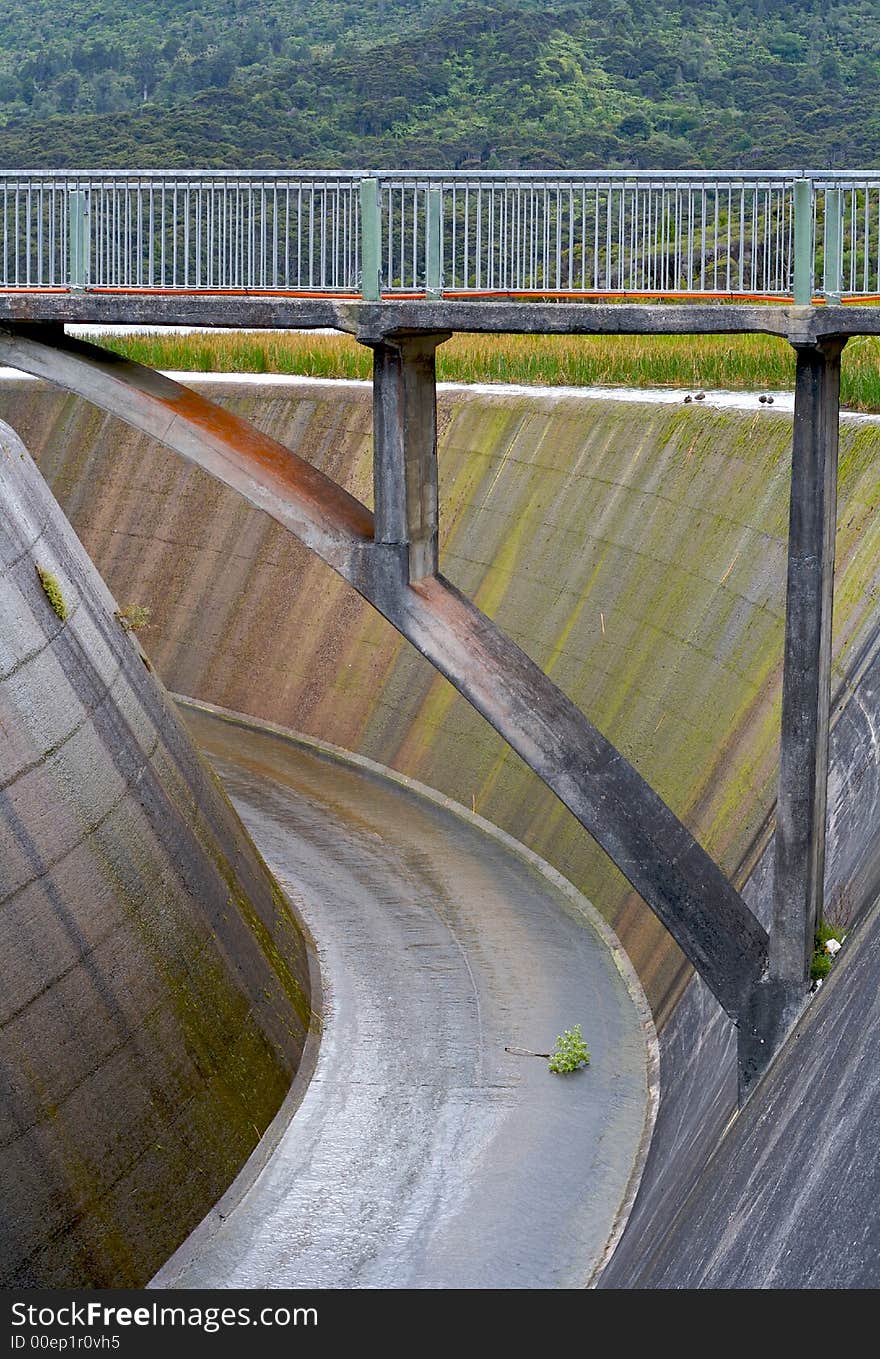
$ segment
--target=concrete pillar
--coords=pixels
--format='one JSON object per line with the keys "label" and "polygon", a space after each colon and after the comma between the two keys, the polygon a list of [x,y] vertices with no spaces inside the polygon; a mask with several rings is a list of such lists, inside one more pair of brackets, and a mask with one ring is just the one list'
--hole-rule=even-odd
{"label": "concrete pillar", "polygon": [[437,573],[438,497],[435,358],[436,346],[448,338],[448,333],[407,335],[374,344],[374,494],[375,538],[378,543],[408,546],[409,581],[415,581]]}
{"label": "concrete pillar", "polygon": [[816,926],[822,913],[830,695],[830,672],[836,500],[841,340],[834,339],[814,345],[795,345],[797,356],[790,513],[779,788],[775,853],[774,919],[770,939],[770,971],[772,979],[797,989],[806,988]]}

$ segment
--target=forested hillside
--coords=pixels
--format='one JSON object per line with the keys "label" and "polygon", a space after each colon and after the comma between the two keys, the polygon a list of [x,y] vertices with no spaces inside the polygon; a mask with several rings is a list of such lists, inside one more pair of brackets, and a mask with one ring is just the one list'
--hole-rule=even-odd
{"label": "forested hillside", "polygon": [[437,167],[500,168],[872,166],[880,162],[880,0],[623,0],[546,4],[525,0],[266,0],[203,0],[197,9],[190,0],[8,0],[0,15],[0,167],[173,166]]}

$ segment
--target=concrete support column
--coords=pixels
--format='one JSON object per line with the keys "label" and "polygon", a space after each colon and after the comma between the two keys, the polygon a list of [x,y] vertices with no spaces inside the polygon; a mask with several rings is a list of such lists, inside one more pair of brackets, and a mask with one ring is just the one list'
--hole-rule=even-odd
{"label": "concrete support column", "polygon": [[841,339],[833,339],[813,345],[795,345],[797,358],[790,513],[779,790],[775,850],[774,918],[770,938],[770,973],[773,980],[800,990],[807,986],[815,929],[822,912],[823,892],[830,694],[830,672],[836,504]]}
{"label": "concrete support column", "polygon": [[448,337],[448,333],[405,335],[373,344],[374,460],[374,496],[375,538],[378,543],[408,546],[409,581],[415,581],[437,573],[438,555],[438,493],[435,350]]}

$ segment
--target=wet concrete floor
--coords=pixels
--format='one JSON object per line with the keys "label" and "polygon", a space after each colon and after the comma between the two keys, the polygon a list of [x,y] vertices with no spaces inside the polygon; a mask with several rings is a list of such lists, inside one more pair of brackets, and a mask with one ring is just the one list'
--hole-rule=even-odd
{"label": "wet concrete floor", "polygon": [[[631,1184],[645,1130],[647,1053],[644,1021],[607,945],[562,889],[507,847],[467,821],[382,777],[297,745],[284,737],[188,709],[184,713],[258,846],[316,938],[324,991],[324,1032],[312,1081],[270,1153],[261,1147],[233,1189],[153,1281],[153,1287],[400,1287],[543,1288],[584,1286],[602,1253]],[[571,1076],[552,1075],[544,1060],[505,1053],[506,1044],[547,1051],[560,1031],[580,1022],[593,1057],[589,1068]]]}

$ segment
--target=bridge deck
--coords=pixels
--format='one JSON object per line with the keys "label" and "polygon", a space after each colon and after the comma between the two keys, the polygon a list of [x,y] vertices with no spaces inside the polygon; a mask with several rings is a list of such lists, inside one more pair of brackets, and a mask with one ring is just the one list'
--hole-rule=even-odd
{"label": "bridge deck", "polygon": [[831,305],[806,307],[725,303],[667,304],[521,301],[387,299],[377,303],[334,297],[302,297],[269,293],[238,295],[204,292],[93,292],[0,290],[0,323],[81,323],[158,326],[171,325],[241,328],[311,329],[331,327],[369,341],[400,333],[453,331],[475,333],[565,334],[695,334],[764,333],[807,344],[827,336],[880,335],[880,307],[869,305]]}

